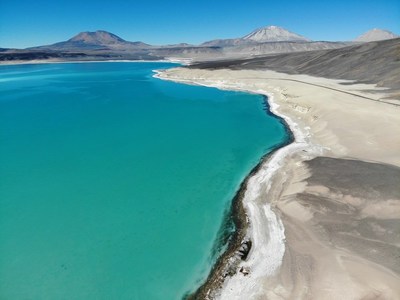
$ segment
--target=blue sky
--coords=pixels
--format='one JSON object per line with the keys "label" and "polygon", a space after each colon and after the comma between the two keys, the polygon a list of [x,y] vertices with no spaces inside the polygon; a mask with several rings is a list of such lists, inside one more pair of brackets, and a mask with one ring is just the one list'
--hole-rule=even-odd
{"label": "blue sky", "polygon": [[53,43],[65,40],[82,31],[107,30],[129,41],[142,41],[152,44],[168,44],[185,42],[197,44],[211,39],[240,37],[257,28],[269,25],[277,25],[315,40],[350,40],[372,28],[383,28],[400,35],[400,0],[313,0],[294,1],[286,0],[263,1],[255,0],[163,0],[127,1],[117,0],[110,1],[98,0],[71,0],[67,1],[49,0],[0,0],[0,47],[11,47],[22,48]]}

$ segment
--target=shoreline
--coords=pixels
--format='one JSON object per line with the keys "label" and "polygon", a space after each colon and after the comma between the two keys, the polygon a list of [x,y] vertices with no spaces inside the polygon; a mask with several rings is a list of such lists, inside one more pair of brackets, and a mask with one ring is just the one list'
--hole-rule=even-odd
{"label": "shoreline", "polygon": [[[181,79],[172,79],[162,75],[166,72],[162,70],[153,70],[154,74],[153,77],[163,80],[167,80],[192,85],[197,85],[225,90],[237,91],[261,95],[267,103],[267,109],[266,113],[272,115],[280,121],[284,126],[289,138],[270,152],[261,157],[259,162],[249,173],[242,182],[238,191],[232,200],[232,215],[235,225],[235,230],[226,250],[220,256],[215,263],[205,281],[194,293],[187,296],[186,299],[213,299],[221,296],[220,291],[224,289],[223,285],[227,276],[231,276],[237,274],[237,270],[240,263],[243,262],[241,255],[247,257],[253,249],[245,245],[249,242],[253,244],[254,237],[249,237],[248,231],[250,224],[249,219],[253,218],[249,214],[254,216],[256,208],[252,208],[246,207],[246,200],[248,205],[251,200],[247,200],[245,195],[249,187],[251,179],[258,175],[261,177],[273,177],[279,170],[279,165],[281,161],[295,149],[306,147],[305,139],[306,133],[302,132],[297,125],[288,117],[280,114],[277,110],[279,106],[274,100],[273,94],[262,91],[253,91],[236,87],[227,88],[219,84],[206,84],[194,81]],[[284,230],[282,224],[272,210],[268,207],[271,219],[275,218],[274,223],[281,229],[280,240],[284,241]],[[242,265],[241,270],[243,276],[248,276],[248,267]],[[272,262],[271,274],[280,266]],[[281,261],[285,250],[284,251],[284,244],[279,253]],[[233,295],[226,295],[224,297],[228,299]],[[259,263],[254,261],[252,268]],[[261,183],[256,183],[256,188]],[[267,223],[272,222],[268,218]],[[272,249],[266,249],[265,253]],[[272,231],[277,230],[274,227]]]}
{"label": "shoreline", "polygon": [[[284,120],[293,134],[294,142],[278,149],[260,163],[255,173],[251,172],[238,191],[247,222],[246,233],[238,233],[242,243],[236,242],[236,252],[230,249],[230,253],[223,254],[213,269],[230,270],[229,275],[213,279],[211,274],[191,299],[248,299],[262,296],[283,299],[334,299],[340,295],[351,298],[375,295],[385,295],[389,298],[399,292],[400,277],[387,268],[390,263],[376,267],[376,258],[367,254],[358,254],[372,238],[360,239],[360,245],[347,244],[351,252],[325,244],[324,240],[331,240],[331,232],[320,234],[315,226],[308,220],[314,219],[325,226],[324,219],[315,214],[312,203],[302,206],[304,194],[310,199],[318,197],[318,206],[332,205],[323,200],[338,197],[329,193],[331,188],[326,188],[338,175],[327,182],[324,187],[309,187],[308,179],[322,167],[311,169],[309,163],[325,157],[334,157],[354,160],[344,164],[357,167],[361,162],[371,162],[370,168],[374,169],[376,164],[400,166],[400,158],[396,152],[400,141],[396,133],[400,133],[398,107],[378,100],[382,95],[375,93],[373,101],[364,101],[360,94],[369,98],[371,90],[376,91],[373,85],[357,84],[342,86],[340,81],[302,75],[291,75],[269,71],[207,70],[176,68],[163,71],[156,71],[154,77],[177,82],[258,94],[267,96],[271,112]],[[243,249],[243,243],[251,240],[251,248],[243,261],[233,257]],[[373,273],[380,285],[372,288],[365,277],[366,271]],[[351,202],[353,214],[368,202]],[[379,124],[382,114],[386,115],[384,128]],[[390,252],[394,245],[388,244],[382,253]],[[341,201],[348,201],[355,196],[346,195]],[[385,207],[386,202],[373,204]],[[337,281],[331,282],[331,276],[336,276]],[[368,170],[363,180],[368,181]],[[311,238],[309,245],[302,242]],[[351,95],[355,90],[358,95]],[[367,267],[360,267],[360,262]],[[389,211],[394,208],[383,208]],[[372,210],[367,207],[370,215]],[[356,194],[356,190],[349,192]]]}
{"label": "shoreline", "polygon": [[278,151],[294,142],[294,137],[289,126],[284,119],[276,115],[271,112],[268,97],[262,94],[267,107],[266,113],[278,119],[283,124],[288,137],[285,141],[277,145],[261,157],[257,165],[252,168],[241,183],[231,202],[229,211],[230,217],[235,225],[235,229],[231,236],[229,237],[226,250],[222,252],[215,262],[204,282],[191,294],[184,297],[184,299],[207,299],[210,293],[221,288],[223,283],[223,279],[231,273],[236,265],[246,259],[252,247],[252,241],[247,237],[247,231],[249,224],[247,215],[243,203],[245,195],[250,179],[260,171],[263,165],[267,164],[271,157]]}

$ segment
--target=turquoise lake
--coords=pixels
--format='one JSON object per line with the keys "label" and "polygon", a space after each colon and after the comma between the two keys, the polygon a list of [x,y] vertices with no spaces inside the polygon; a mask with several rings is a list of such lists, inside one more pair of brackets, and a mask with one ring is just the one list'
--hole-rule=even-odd
{"label": "turquoise lake", "polygon": [[0,299],[164,299],[180,299],[204,280],[214,260],[212,250],[225,213],[242,181],[263,155],[287,140],[288,136],[282,123],[264,110],[263,96],[168,82],[153,78],[152,70],[174,67],[167,63],[116,63],[82,63],[0,66]]}

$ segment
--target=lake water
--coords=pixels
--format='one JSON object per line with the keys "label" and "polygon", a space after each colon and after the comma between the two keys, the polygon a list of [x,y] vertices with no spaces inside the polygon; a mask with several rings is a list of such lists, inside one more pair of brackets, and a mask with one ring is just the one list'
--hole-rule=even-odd
{"label": "lake water", "polygon": [[284,127],[278,120],[265,112],[263,96],[174,83],[153,78],[152,70],[174,67],[167,63],[83,63],[0,66],[0,299],[178,299],[198,285],[206,276],[215,258],[211,253],[224,215],[241,182],[263,155],[288,138]]}

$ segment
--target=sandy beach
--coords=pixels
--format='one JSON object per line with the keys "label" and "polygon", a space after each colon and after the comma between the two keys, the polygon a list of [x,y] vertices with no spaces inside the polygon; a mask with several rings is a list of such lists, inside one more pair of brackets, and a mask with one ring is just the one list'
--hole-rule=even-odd
{"label": "sandy beach", "polygon": [[242,200],[247,222],[246,233],[242,238],[243,242],[250,240],[252,245],[249,253],[238,262],[237,257],[225,257],[225,264],[233,266],[229,273],[219,274],[219,281],[211,276],[196,297],[210,299],[400,299],[400,131],[400,101],[391,98],[385,89],[370,85],[303,75],[289,75],[272,71],[230,70],[208,70],[177,68],[157,73],[159,78],[191,84],[197,84],[225,89],[245,91],[267,95],[271,111],[285,120],[294,136],[294,142],[273,153],[247,181]]}

